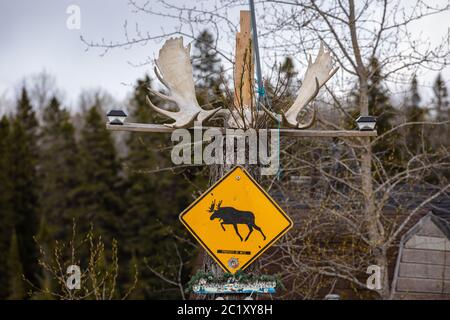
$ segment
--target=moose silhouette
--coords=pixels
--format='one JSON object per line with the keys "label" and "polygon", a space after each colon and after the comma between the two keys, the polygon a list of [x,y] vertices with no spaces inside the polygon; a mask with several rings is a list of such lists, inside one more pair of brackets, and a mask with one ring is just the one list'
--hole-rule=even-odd
{"label": "moose silhouette", "polygon": [[[250,235],[253,231],[255,229],[260,232],[265,241],[266,237],[263,232],[262,229],[255,224],[255,218],[253,213],[249,211],[243,211],[236,209],[232,207],[221,207],[222,201],[218,202],[216,209],[215,208],[215,199],[211,204],[208,212],[212,213],[210,219],[210,220],[219,219],[222,229],[226,232],[224,225],[233,225],[234,229],[236,233],[239,237],[241,241],[245,241],[247,241]],[[245,239],[245,240],[242,237],[239,233],[237,225],[240,224],[245,224],[249,228],[249,232]]]}

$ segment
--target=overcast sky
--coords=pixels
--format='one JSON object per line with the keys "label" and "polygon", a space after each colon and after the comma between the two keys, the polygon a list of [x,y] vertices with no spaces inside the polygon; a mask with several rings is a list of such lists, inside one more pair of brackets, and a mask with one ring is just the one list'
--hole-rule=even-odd
{"label": "overcast sky", "polygon": [[[133,13],[126,0],[0,0],[0,97],[13,99],[24,78],[44,70],[55,75],[58,85],[65,93],[68,105],[74,105],[80,92],[85,89],[102,87],[119,99],[124,99],[131,90],[129,85],[134,83],[136,79],[151,71],[151,66],[132,67],[127,61],[138,63],[155,56],[161,44],[149,43],[144,46],[139,45],[127,50],[120,49],[111,51],[103,57],[99,56],[99,50],[86,50],[86,46],[80,41],[80,34],[92,40],[120,40],[124,38],[123,24],[126,19],[132,26],[136,21],[145,30],[158,32],[163,25],[168,30],[171,26],[167,19],[151,17],[143,14]],[[443,36],[450,25],[450,17],[447,13],[423,21],[415,27],[415,32],[422,32],[423,36],[436,40]],[[70,30],[65,26],[68,15],[66,11],[69,5],[78,5],[81,10],[81,30]],[[425,86],[430,84],[436,73],[430,73],[425,76]],[[450,68],[443,71],[447,84],[450,77]]]}

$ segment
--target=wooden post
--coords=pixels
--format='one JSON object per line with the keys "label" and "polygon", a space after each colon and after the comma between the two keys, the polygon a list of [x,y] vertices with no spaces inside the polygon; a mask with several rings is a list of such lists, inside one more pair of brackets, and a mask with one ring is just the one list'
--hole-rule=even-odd
{"label": "wooden post", "polygon": [[[254,69],[251,36],[251,16],[250,11],[240,11],[240,31],[236,35],[236,41],[234,73],[234,103],[236,108],[253,108],[253,81]],[[209,180],[211,186],[228,172],[234,166],[229,164],[215,165],[210,166],[210,175]],[[222,275],[223,271],[211,257],[204,251],[203,270],[213,273],[216,277]],[[258,166],[252,166],[244,165],[248,172],[258,181],[259,173]],[[242,300],[246,298],[246,295],[226,295],[227,300]],[[257,272],[256,262],[246,269],[247,272]],[[206,299],[217,298],[213,296],[207,296]],[[224,295],[219,295],[220,297],[224,297]]]}
{"label": "wooden post", "polygon": [[235,90],[234,95],[234,102],[236,107],[252,107],[254,69],[252,43],[251,36],[251,16],[250,11],[240,11],[240,31],[236,35],[235,61],[234,70],[234,86]]}

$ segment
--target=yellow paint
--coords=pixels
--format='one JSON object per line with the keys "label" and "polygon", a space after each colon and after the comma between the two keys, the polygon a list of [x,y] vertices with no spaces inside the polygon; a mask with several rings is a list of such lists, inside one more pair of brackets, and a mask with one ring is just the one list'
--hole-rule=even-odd
{"label": "yellow paint", "polygon": [[[226,175],[187,208],[180,216],[181,221],[214,259],[224,270],[234,274],[240,269],[244,269],[257,258],[278,239],[292,227],[292,221],[275,202],[242,167],[236,167]],[[265,241],[263,235],[254,228],[247,241],[242,241],[236,233],[232,224],[224,224],[225,232],[222,228],[219,219],[210,220],[211,215],[208,211],[211,204],[216,199],[216,206],[222,200],[221,208],[231,207],[241,211],[253,213],[255,225],[261,229],[266,237]],[[244,240],[249,232],[249,227],[245,224],[237,224],[238,231]],[[235,258],[239,262],[237,267],[230,266],[230,259]],[[251,220],[251,216],[246,213],[245,217]],[[238,213],[238,217],[243,217],[243,213]]]}

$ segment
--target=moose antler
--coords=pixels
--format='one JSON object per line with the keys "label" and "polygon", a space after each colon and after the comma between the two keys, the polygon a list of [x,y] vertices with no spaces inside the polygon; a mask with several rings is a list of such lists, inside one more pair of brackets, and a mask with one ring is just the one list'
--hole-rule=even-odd
{"label": "moose antler", "polygon": [[208,212],[213,213],[214,212],[215,204],[215,200],[212,201],[214,202],[212,202],[208,211]]}
{"label": "moose antler", "polygon": [[154,70],[157,77],[161,82],[170,92],[170,96],[161,93],[150,88],[149,91],[164,100],[175,103],[178,107],[178,112],[170,111],[156,107],[151,101],[148,96],[146,98],[147,102],[152,109],[161,114],[176,121],[170,124],[165,124],[166,126],[174,128],[184,128],[191,127],[196,119],[200,123],[209,119],[222,108],[218,108],[211,110],[205,110],[200,107],[196,98],[195,91],[192,66],[190,60],[190,44],[185,48],[183,44],[183,37],[179,38],[172,38],[166,41],[160,50],[158,59],[155,60],[156,66]]}
{"label": "moose antler", "polygon": [[217,210],[219,210],[221,206],[222,202],[222,200],[220,200],[217,205]]}
{"label": "moose antler", "polygon": [[276,114],[269,110],[264,105],[260,105],[263,109],[270,117],[276,121],[282,120],[284,124],[290,127],[301,129],[305,129],[311,126],[314,123],[316,112],[313,108],[313,115],[310,120],[305,124],[301,124],[297,119],[300,113],[317,95],[320,89],[337,71],[340,67],[336,67],[333,71],[332,64],[332,60],[330,52],[325,52],[323,43],[321,43],[318,55],[313,63],[310,55],[309,57],[308,66],[301,86],[298,91],[296,100],[290,108],[284,113],[282,115]]}

